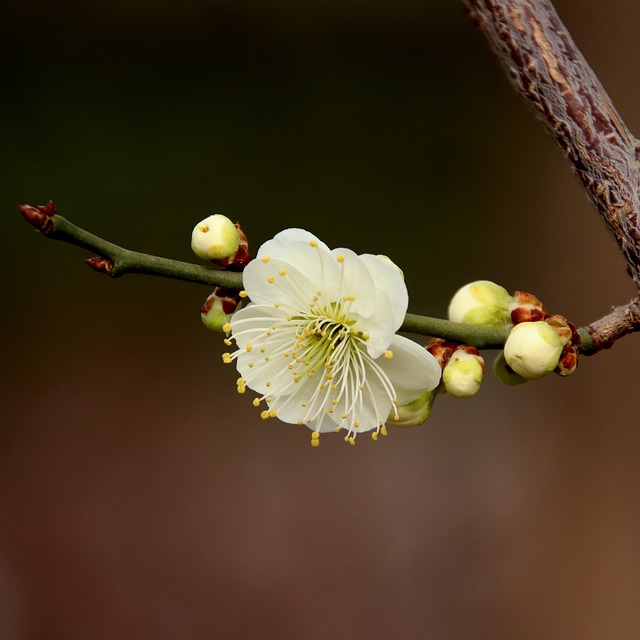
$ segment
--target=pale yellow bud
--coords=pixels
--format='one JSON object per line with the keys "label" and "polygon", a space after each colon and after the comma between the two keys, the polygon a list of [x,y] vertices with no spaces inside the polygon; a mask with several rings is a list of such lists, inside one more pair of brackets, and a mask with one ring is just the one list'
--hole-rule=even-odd
{"label": "pale yellow bud", "polygon": [[452,396],[458,398],[472,397],[479,391],[484,371],[484,361],[482,357],[474,355],[458,349],[452,355],[444,369],[442,375],[442,379],[447,393]]}
{"label": "pale yellow bud", "polygon": [[194,227],[191,240],[191,247],[195,254],[202,259],[210,261],[232,259],[238,251],[240,240],[240,233],[232,221],[222,214],[215,214],[204,219]]}
{"label": "pale yellow bud", "polygon": [[515,299],[502,287],[490,281],[475,281],[464,286],[455,293],[449,305],[448,314],[450,320],[471,325],[497,327],[503,327],[511,324],[510,312],[515,306]]}
{"label": "pale yellow bud", "polygon": [[540,378],[554,370],[557,366],[563,347],[562,341],[554,329],[547,323],[543,321],[520,323],[513,328],[504,346],[504,356],[507,363],[515,372],[524,378],[529,379]]}
{"label": "pale yellow bud", "polygon": [[514,372],[507,363],[503,352],[502,351],[494,361],[493,368],[496,377],[504,384],[510,386],[516,386],[527,382],[527,379]]}

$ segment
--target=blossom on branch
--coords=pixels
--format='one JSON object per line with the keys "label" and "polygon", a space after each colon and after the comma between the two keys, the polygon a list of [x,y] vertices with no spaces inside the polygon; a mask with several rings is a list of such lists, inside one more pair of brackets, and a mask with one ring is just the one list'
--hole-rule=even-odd
{"label": "blossom on branch", "polygon": [[404,319],[408,304],[407,289],[400,271],[390,260],[368,254],[358,255],[348,249],[331,249],[309,232],[299,229],[289,229],[281,232],[261,247],[255,260],[249,263],[243,273],[244,288],[252,303],[235,313],[227,328],[236,342],[237,351],[223,355],[224,362],[235,362],[239,373],[238,392],[244,393],[247,387],[258,393],[253,405],[267,404],[261,414],[262,418],[277,417],[285,422],[307,426],[312,432],[312,445],[317,446],[321,432],[346,430],[346,441],[354,445],[357,434],[371,430],[374,441],[380,433],[385,434],[384,423],[398,416],[397,406],[409,403],[425,392],[435,389],[440,382],[441,368],[435,358],[417,343],[396,334]]}

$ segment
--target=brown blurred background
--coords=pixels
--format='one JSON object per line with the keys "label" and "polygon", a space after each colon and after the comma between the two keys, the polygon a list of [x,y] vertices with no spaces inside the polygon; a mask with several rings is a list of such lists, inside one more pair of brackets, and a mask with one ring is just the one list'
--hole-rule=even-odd
{"label": "brown blurred background", "polygon": [[[458,2],[439,0],[226,0],[28,1],[2,8],[0,54],[4,98],[0,106],[3,289],[0,454],[0,636],[1,640],[427,638],[437,640],[515,639],[620,640],[640,638],[640,439],[637,400],[640,340],[629,336],[611,351],[584,361],[572,379],[550,378],[509,389],[488,375],[480,395],[466,402],[440,397],[430,421],[420,429],[396,431],[377,445],[364,437],[355,448],[328,436],[317,451],[309,446],[309,433],[275,421],[262,422],[246,396],[235,395],[235,373],[220,362],[221,339],[200,326],[199,307],[208,293],[206,287],[134,275],[111,281],[83,266],[84,251],[38,237],[17,214],[16,204],[54,202],[75,223],[128,247],[190,261],[190,228],[209,213],[222,212],[241,221],[253,248],[287,226],[305,226],[331,245],[390,255],[405,270],[413,312],[444,316],[449,295],[468,280],[486,278],[539,295],[550,309],[584,325],[632,296],[633,287],[614,242],[541,127],[513,94],[480,33],[470,25]],[[557,8],[633,131],[640,132],[640,7],[624,0],[558,0]]]}

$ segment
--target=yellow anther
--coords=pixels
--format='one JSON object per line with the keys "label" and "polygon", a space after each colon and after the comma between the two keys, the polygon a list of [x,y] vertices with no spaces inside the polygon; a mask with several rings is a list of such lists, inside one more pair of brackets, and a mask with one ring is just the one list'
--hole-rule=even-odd
{"label": "yellow anther", "polygon": [[271,386],[271,382],[270,381],[266,381],[265,384],[266,387],[270,387]]}
{"label": "yellow anther", "polygon": [[392,350],[387,350],[384,355],[385,358],[387,359],[391,359],[393,356],[394,355]]}
{"label": "yellow anther", "polygon": [[270,409],[269,410],[269,416],[273,418],[275,418],[277,414],[276,409],[272,408]]}
{"label": "yellow anther", "polygon": [[333,379],[333,375],[331,373],[327,373],[326,375],[326,379],[329,380]]}
{"label": "yellow anther", "polygon": [[270,416],[270,414],[268,410],[263,410],[260,415],[260,416],[263,420],[267,420]]}
{"label": "yellow anther", "polygon": [[248,292],[245,290],[241,290],[238,295],[240,296],[238,297],[244,298],[248,297]]}
{"label": "yellow anther", "polygon": [[353,426],[354,430],[355,429],[359,428],[360,425],[359,422],[355,422]]}
{"label": "yellow anther", "polygon": [[343,420],[347,418],[347,414],[343,413],[341,417],[342,417]]}
{"label": "yellow anther", "polygon": [[302,420],[298,420],[297,423],[299,425],[303,425],[303,421]]}
{"label": "yellow anther", "polygon": [[267,278],[267,281],[270,283],[274,283],[275,279],[276,278],[272,275]]}
{"label": "yellow anther", "polygon": [[325,390],[325,388],[326,388],[324,384],[321,384],[319,388],[321,390]]}
{"label": "yellow anther", "polygon": [[334,432],[337,433],[340,431],[340,427],[335,427]]}
{"label": "yellow anther", "polygon": [[232,345],[232,341],[226,338],[225,337],[224,341],[223,341],[226,346],[230,346]]}
{"label": "yellow anther", "polygon": [[302,402],[301,405],[304,409],[307,405],[307,403],[306,402]]}
{"label": "yellow anther", "polygon": [[333,414],[334,412],[334,408],[332,407],[327,410],[329,414]]}
{"label": "yellow anther", "polygon": [[258,407],[260,404],[260,399],[255,397],[252,403],[254,407]]}
{"label": "yellow anther", "polygon": [[355,443],[355,438],[352,436],[348,438],[348,441],[350,445],[355,446],[356,442]]}
{"label": "yellow anther", "polygon": [[280,276],[284,276],[286,274],[286,270],[287,269],[283,268],[279,271],[279,274]]}
{"label": "yellow anther", "polygon": [[274,306],[276,309],[280,307],[280,303],[276,303],[278,302],[274,303]]}
{"label": "yellow anther", "polygon": [[311,446],[314,447],[318,447],[320,443],[321,442],[317,439],[312,439],[311,442]]}
{"label": "yellow anther", "polygon": [[270,360],[270,356],[265,356],[264,359],[265,361],[269,361]]}
{"label": "yellow anther", "polygon": [[311,437],[312,440],[318,440],[320,436],[320,435],[318,432],[312,432]]}
{"label": "yellow anther", "polygon": [[383,425],[380,429],[380,432],[383,436],[387,436],[388,434],[388,430],[387,432],[386,426]]}
{"label": "yellow anther", "polygon": [[231,354],[229,353],[224,353],[222,356],[223,362],[226,364],[230,364],[232,361]]}
{"label": "yellow anther", "polygon": [[231,327],[230,323],[225,323],[223,326],[223,332],[228,333],[231,331]]}
{"label": "yellow anther", "polygon": [[365,389],[364,385],[359,385],[359,388],[362,392]]}
{"label": "yellow anther", "polygon": [[311,247],[317,247],[318,245],[317,241],[313,240],[311,240],[309,244],[310,244]]}
{"label": "yellow anther", "polygon": [[370,334],[368,332],[364,332],[363,331],[362,336],[365,341],[370,339]]}
{"label": "yellow anther", "polygon": [[261,261],[266,264],[267,263],[270,261],[270,256],[266,256],[266,255],[262,257]]}
{"label": "yellow anther", "polygon": [[336,258],[338,262],[343,263],[345,258],[343,254],[338,254]]}
{"label": "yellow anther", "polygon": [[251,352],[253,347],[252,346],[249,342],[245,347],[247,352]]}
{"label": "yellow anther", "polygon": [[246,391],[246,386],[242,385],[239,385],[237,388],[237,392],[240,394],[244,394]]}
{"label": "yellow anther", "polygon": [[248,364],[249,368],[253,368],[254,364],[253,362],[249,362]]}
{"label": "yellow anther", "polygon": [[265,353],[265,348],[263,347],[261,347],[260,350],[261,353]]}
{"label": "yellow anther", "polygon": [[266,400],[267,403],[271,403],[273,399],[272,397],[267,397]]}
{"label": "yellow anther", "polygon": [[337,385],[336,384],[332,384],[331,387],[332,390],[336,390],[337,389]]}
{"label": "yellow anther", "polygon": [[333,399],[332,402],[333,405],[337,405],[338,404],[338,400],[337,399]]}
{"label": "yellow anther", "polygon": [[245,385],[246,384],[245,380],[241,377],[237,379],[236,384],[239,386]]}
{"label": "yellow anther", "polygon": [[378,433],[375,431],[374,430],[371,434],[371,437],[373,441],[377,441],[378,439]]}
{"label": "yellow anther", "polygon": [[277,329],[277,325],[273,324],[271,327],[271,330],[274,331]]}

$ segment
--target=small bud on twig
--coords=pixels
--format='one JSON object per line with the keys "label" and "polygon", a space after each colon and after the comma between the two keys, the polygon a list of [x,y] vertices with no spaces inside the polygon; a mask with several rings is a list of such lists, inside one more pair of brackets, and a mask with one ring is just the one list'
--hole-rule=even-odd
{"label": "small bud on twig", "polygon": [[26,220],[38,231],[46,235],[53,231],[53,223],[52,219],[56,214],[56,209],[52,200],[46,205],[37,206],[25,205],[19,205],[18,208]]}

